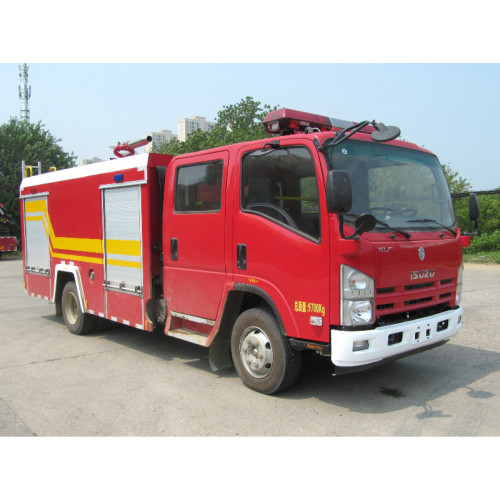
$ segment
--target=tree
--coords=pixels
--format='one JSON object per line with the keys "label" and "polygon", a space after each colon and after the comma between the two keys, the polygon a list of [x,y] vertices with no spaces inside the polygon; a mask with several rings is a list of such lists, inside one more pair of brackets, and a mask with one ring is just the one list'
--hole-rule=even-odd
{"label": "tree", "polygon": [[462,177],[448,165],[443,164],[442,167],[444,173],[452,194],[456,194],[470,191],[472,189],[472,185],[469,180]]}
{"label": "tree", "polygon": [[42,172],[46,172],[54,165],[58,170],[73,166],[76,159],[73,153],[68,154],[57,144],[60,140],[51,135],[40,122],[33,124],[23,120],[21,121],[16,118],[11,118],[9,122],[0,126],[0,201],[13,219],[17,226],[17,235],[20,236],[20,218],[19,187],[22,179],[21,164],[24,159],[25,165],[37,165],[40,160],[42,167]]}
{"label": "tree", "polygon": [[238,103],[225,106],[218,112],[215,126],[209,131],[198,130],[188,136],[187,140],[183,142],[174,139],[158,148],[158,152],[175,155],[223,146],[228,144],[256,140],[268,137],[262,122],[265,116],[272,110],[277,108],[262,104],[248,96]]}

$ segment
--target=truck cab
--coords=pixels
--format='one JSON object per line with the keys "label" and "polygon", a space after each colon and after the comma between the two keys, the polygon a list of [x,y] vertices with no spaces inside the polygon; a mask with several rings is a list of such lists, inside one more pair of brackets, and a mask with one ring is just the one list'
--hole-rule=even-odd
{"label": "truck cab", "polygon": [[296,379],[302,351],[309,350],[331,358],[337,374],[366,369],[377,364],[443,344],[458,332],[461,326],[462,247],[468,245],[469,237],[460,235],[449,191],[439,160],[430,151],[392,137],[367,124],[336,144],[340,132],[357,126],[291,110],[279,110],[266,119],[267,130],[281,135],[276,138],[234,145],[175,158],[169,166],[168,190],[172,195],[164,206],[164,249],[170,249],[170,256],[164,259],[164,278],[170,317],[178,327],[179,336],[186,338],[194,331],[208,334],[212,361],[231,343],[232,360],[244,382],[254,389],[270,393],[287,387]]}

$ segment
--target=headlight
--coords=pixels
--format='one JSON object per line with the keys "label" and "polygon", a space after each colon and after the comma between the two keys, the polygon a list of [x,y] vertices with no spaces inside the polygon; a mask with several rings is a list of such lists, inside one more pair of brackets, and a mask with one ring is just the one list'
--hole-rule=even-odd
{"label": "headlight", "polygon": [[463,274],[463,261],[459,268],[458,273],[457,279],[456,296],[456,305],[459,305],[461,301],[462,290]]}
{"label": "headlight", "polygon": [[341,324],[344,326],[353,326],[369,324],[373,322],[374,282],[373,278],[347,265],[341,265],[341,299],[342,303],[341,312]]}

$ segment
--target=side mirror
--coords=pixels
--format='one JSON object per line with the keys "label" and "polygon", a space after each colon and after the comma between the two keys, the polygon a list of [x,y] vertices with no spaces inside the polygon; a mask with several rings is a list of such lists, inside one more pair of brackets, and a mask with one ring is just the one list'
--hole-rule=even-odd
{"label": "side mirror", "polygon": [[328,172],[326,190],[327,208],[329,212],[334,213],[341,214],[349,212],[352,206],[352,189],[349,175],[346,171],[336,170],[332,170]]}
{"label": "side mirror", "polygon": [[401,130],[397,127],[393,126],[386,127],[383,123],[375,123],[374,126],[375,130],[371,134],[373,141],[378,142],[385,142],[390,141],[397,138],[401,134]]}
{"label": "side mirror", "polygon": [[376,218],[371,214],[361,214],[355,221],[355,231],[354,235],[360,235],[364,233],[372,230],[375,226],[377,222]]}
{"label": "side mirror", "polygon": [[480,210],[478,201],[477,197],[475,193],[470,193],[469,198],[469,220],[475,223],[475,231],[472,233],[464,233],[464,236],[479,236],[479,222],[478,222],[480,214]]}
{"label": "side mirror", "polygon": [[469,199],[469,215],[470,221],[477,221],[479,218],[480,214],[480,210],[478,201],[477,197],[475,193],[471,193]]}

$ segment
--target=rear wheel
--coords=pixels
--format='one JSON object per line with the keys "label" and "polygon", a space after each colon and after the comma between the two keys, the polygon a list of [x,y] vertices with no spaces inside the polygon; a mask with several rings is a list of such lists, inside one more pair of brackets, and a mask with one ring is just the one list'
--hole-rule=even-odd
{"label": "rear wheel", "polygon": [[74,282],[70,280],[64,287],[62,294],[62,314],[65,323],[70,332],[79,335],[89,333],[95,329],[97,324],[97,317],[83,312],[80,306],[77,289]]}
{"label": "rear wheel", "polygon": [[269,309],[255,308],[246,311],[241,314],[234,325],[231,340],[231,350],[234,364],[239,375],[245,385],[254,390],[266,394],[272,394],[289,388],[296,380],[299,374],[301,365],[301,353],[293,350],[287,340],[280,331],[275,318]]}

